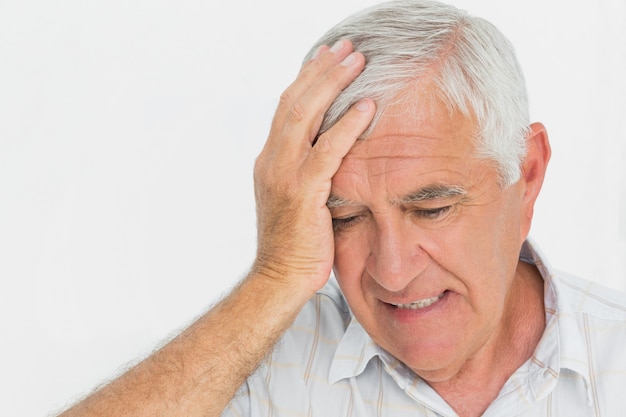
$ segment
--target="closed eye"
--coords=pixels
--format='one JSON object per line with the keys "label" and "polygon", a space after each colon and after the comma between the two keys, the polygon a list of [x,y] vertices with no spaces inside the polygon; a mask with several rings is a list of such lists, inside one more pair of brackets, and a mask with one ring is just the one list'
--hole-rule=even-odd
{"label": "closed eye", "polygon": [[342,218],[333,218],[332,221],[334,231],[340,231],[351,227],[359,223],[362,219],[362,215],[353,216]]}
{"label": "closed eye", "polygon": [[414,215],[421,219],[435,220],[441,217],[448,212],[449,212],[452,206],[446,206],[442,207],[428,209],[418,209],[413,211]]}

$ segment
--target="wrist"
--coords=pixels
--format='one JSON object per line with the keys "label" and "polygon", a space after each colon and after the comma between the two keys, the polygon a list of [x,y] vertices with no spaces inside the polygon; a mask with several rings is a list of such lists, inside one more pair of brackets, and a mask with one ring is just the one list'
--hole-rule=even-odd
{"label": "wrist", "polygon": [[326,270],[311,268],[299,268],[279,262],[266,260],[258,257],[250,270],[249,279],[258,282],[262,287],[267,289],[278,295],[283,294],[293,302],[303,305],[327,282],[330,275],[330,267]]}

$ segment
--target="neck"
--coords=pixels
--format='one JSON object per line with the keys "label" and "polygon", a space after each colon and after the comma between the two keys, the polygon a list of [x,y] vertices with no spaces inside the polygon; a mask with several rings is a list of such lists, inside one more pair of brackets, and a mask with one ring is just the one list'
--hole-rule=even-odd
{"label": "neck", "polygon": [[545,328],[545,315],[543,297],[543,279],[535,266],[520,262],[507,301],[508,313],[502,318],[500,328],[495,337],[487,343],[475,357],[468,361],[458,373],[450,380],[433,383],[429,383],[456,412],[461,417],[480,416],[495,399],[503,386],[511,375],[532,356]]}

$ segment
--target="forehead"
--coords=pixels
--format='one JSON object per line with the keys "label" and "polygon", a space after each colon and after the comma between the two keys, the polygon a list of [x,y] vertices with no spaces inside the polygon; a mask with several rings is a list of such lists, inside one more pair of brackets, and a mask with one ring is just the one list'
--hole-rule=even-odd
{"label": "forehead", "polygon": [[367,138],[358,141],[344,158],[332,181],[331,195],[343,201],[350,201],[354,204],[385,205],[391,201],[398,201],[421,190],[440,186],[460,188],[474,195],[497,183],[498,178],[497,167],[490,161],[478,156],[476,152],[476,142],[478,126],[474,118],[450,109],[431,89],[407,93],[404,97],[386,108],[378,123]]}
{"label": "forehead", "polygon": [[396,161],[420,159],[424,163],[431,159],[430,163],[447,165],[446,160],[459,159],[475,159],[475,145],[479,127],[473,118],[449,107],[435,94],[432,88],[427,87],[407,92],[387,107],[368,138],[358,141],[346,156],[340,170],[350,167],[356,168],[360,164],[368,163],[371,167],[376,161],[388,163],[392,160]]}

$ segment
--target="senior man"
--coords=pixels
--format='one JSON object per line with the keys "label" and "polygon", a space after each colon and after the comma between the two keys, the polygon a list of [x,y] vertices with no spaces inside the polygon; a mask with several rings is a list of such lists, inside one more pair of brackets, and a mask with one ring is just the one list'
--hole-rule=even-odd
{"label": "senior man", "polygon": [[544,126],[529,123],[524,81],[511,46],[490,23],[438,2],[407,0],[381,4],[351,17],[328,32],[310,52],[295,82],[282,94],[267,142],[255,166],[259,252],[250,273],[226,299],[151,357],[67,412],[67,416],[109,415],[114,416],[405,416],[617,416],[626,409],[626,299],[590,283],[552,270],[527,236],[551,152]]}

